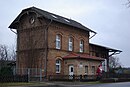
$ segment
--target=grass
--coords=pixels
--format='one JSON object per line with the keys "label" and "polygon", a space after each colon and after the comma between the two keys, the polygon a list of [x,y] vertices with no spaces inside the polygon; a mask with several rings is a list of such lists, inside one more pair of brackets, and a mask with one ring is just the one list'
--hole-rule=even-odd
{"label": "grass", "polygon": [[94,84],[92,85],[97,84],[104,84],[99,81],[91,81],[89,82],[79,82],[79,84],[85,84],[83,85],[88,84],[92,84],[90,85]]}
{"label": "grass", "polygon": [[10,83],[0,83],[0,87],[1,87],[5,86],[3,87],[10,86],[42,86],[47,84],[40,82],[42,83],[38,82],[27,82],[29,83],[25,82],[14,82]]}
{"label": "grass", "polygon": [[5,83],[0,83],[0,87],[3,87],[14,86],[12,87],[17,86],[45,86],[50,85],[48,83],[52,84],[51,83],[59,84],[60,83],[60,84],[73,85],[79,85],[92,84],[102,84],[102,83],[98,81],[94,81],[94,82],[47,82],[49,83],[43,82],[27,82],[29,83],[25,82],[19,82]]}

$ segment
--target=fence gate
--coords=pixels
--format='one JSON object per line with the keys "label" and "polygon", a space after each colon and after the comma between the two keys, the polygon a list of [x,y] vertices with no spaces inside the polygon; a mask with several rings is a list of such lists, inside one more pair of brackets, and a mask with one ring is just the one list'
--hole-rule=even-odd
{"label": "fence gate", "polygon": [[19,69],[15,69],[13,73],[15,75],[28,75],[28,79],[29,83],[31,81],[42,81],[42,69],[38,68],[21,68]]}

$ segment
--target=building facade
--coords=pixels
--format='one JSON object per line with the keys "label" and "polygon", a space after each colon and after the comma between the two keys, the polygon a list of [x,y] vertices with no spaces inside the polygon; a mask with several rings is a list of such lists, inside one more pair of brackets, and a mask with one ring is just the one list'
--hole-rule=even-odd
{"label": "building facade", "polygon": [[90,32],[95,33],[94,31],[71,19],[65,18],[61,16],[42,10],[35,7],[31,7],[31,8],[24,9],[11,24],[9,27],[12,31],[16,28],[17,38],[17,60],[16,64],[17,68],[38,68],[42,69],[42,76],[55,75],[95,75],[98,67],[103,61],[107,60],[107,64],[108,62],[109,54],[110,50],[112,50],[113,54],[120,50],[118,50],[110,49],[105,47],[92,44],[89,43],[90,33]]}

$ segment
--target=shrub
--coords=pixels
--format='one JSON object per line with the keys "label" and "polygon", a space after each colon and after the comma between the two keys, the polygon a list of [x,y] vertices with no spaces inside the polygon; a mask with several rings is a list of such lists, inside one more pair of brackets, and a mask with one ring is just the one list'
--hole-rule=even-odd
{"label": "shrub", "polygon": [[13,71],[12,71],[11,67],[2,67],[0,70],[0,75],[4,76],[8,76],[13,75]]}

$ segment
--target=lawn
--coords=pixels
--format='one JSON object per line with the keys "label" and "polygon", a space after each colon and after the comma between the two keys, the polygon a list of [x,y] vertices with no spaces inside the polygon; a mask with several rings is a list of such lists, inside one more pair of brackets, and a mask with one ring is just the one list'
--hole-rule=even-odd
{"label": "lawn", "polygon": [[10,83],[0,83],[0,87],[13,86],[45,86],[46,84],[42,82],[27,82],[29,83],[25,82],[14,82]]}
{"label": "lawn", "polygon": [[3,87],[14,86],[12,87],[17,86],[41,86],[54,85],[58,85],[56,84],[61,85],[59,84],[63,85],[61,84],[66,85],[79,85],[92,84],[103,84],[98,81],[92,82],[59,82],[55,81],[57,82],[27,82],[29,83],[25,82],[19,82],[5,83],[0,83],[0,87]]}

